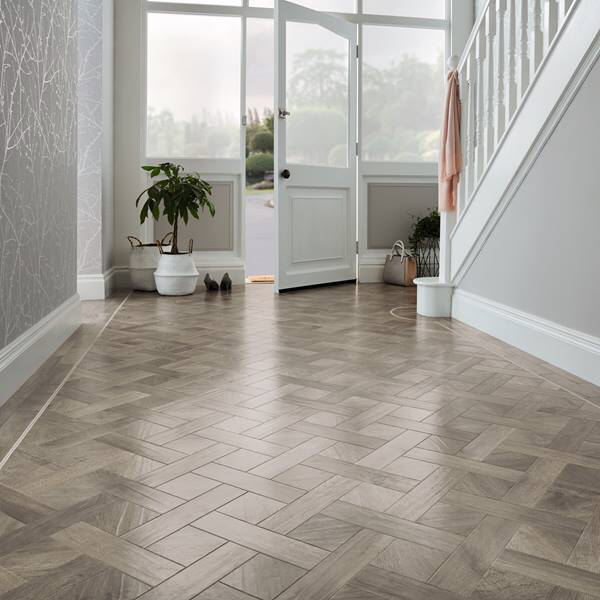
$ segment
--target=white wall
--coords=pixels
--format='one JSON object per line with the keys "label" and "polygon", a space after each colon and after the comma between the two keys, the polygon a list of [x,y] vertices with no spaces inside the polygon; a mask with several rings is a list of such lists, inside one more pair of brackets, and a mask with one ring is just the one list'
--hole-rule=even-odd
{"label": "white wall", "polygon": [[82,299],[104,299],[110,292],[111,283],[109,271],[112,266],[114,217],[113,210],[113,106],[114,84],[114,0],[77,0],[78,12],[78,290]]}
{"label": "white wall", "polygon": [[114,205],[115,215],[114,261],[117,266],[128,265],[129,245],[126,239],[128,235],[142,236],[142,232],[134,202],[141,189],[139,156],[141,135],[140,95],[141,91],[141,0],[116,0],[115,5],[115,120],[114,138],[115,146],[115,201]]}
{"label": "white wall", "polygon": [[600,94],[600,63],[596,63],[580,90],[481,252],[460,285],[460,289],[566,328],[600,338],[600,195],[598,183],[600,137],[600,112],[597,107]]}

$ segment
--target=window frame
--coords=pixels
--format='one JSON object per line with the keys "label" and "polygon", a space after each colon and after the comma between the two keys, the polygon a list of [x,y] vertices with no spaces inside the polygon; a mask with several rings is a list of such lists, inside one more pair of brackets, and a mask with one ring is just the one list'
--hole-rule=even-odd
{"label": "window frame", "polygon": [[[147,44],[148,40],[148,13],[193,14],[224,16],[236,16],[241,18],[242,39],[241,44],[241,67],[240,104],[241,144],[242,156],[245,147],[246,91],[247,57],[246,58],[247,18],[274,18],[274,9],[268,8],[250,7],[250,0],[242,0],[242,6],[226,6],[206,4],[192,4],[151,0],[143,0],[142,31],[142,106],[141,147],[144,160],[156,160],[161,158],[177,160],[201,161],[211,170],[231,172],[232,163],[237,163],[239,159],[204,159],[169,157],[147,157],[147,122],[148,100],[147,94],[148,60]],[[357,153],[359,164],[369,171],[374,170],[388,172],[390,165],[396,165],[395,173],[409,175],[434,174],[437,162],[372,161],[363,159],[362,151],[363,67],[364,35],[364,25],[437,30],[445,31],[445,57],[449,57],[451,50],[451,16],[452,0],[446,0],[446,17],[442,19],[363,14],[363,0],[356,0],[356,13],[331,13],[358,25],[358,66],[357,79],[358,83],[357,98]]]}

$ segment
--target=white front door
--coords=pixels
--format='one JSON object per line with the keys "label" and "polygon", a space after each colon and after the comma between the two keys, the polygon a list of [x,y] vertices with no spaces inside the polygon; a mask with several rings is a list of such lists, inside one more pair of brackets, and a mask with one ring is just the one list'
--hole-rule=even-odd
{"label": "white front door", "polygon": [[300,287],[356,280],[356,148],[357,98],[356,83],[357,63],[356,26],[338,17],[308,9],[283,0],[276,2],[275,21],[276,25],[275,184],[278,262],[276,278],[278,291]]}

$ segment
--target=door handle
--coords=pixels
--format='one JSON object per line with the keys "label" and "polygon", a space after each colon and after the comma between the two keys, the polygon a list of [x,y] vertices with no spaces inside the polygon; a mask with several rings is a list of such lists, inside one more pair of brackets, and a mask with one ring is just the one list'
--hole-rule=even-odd
{"label": "door handle", "polygon": [[289,179],[291,176],[291,174],[289,170],[288,169],[284,169],[281,173],[281,177],[284,179]]}
{"label": "door handle", "polygon": [[290,116],[290,112],[282,108],[279,108],[278,113],[280,119],[284,119],[289,116]]}

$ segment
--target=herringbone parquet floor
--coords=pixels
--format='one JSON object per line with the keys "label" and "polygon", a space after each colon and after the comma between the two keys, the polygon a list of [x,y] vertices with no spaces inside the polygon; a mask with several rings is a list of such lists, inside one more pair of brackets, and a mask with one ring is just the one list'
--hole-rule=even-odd
{"label": "herringbone parquet floor", "polygon": [[[455,322],[414,318],[414,291],[376,286],[324,288],[275,297],[268,286],[237,287],[233,294],[171,299],[137,293],[127,300],[0,472],[0,599],[5,600],[241,600],[245,599],[356,600],[452,600],[590,600],[600,597],[600,408],[600,390]],[[0,431],[4,451],[98,330],[119,300],[93,306],[98,316],[59,352],[48,368],[0,411]]]}

